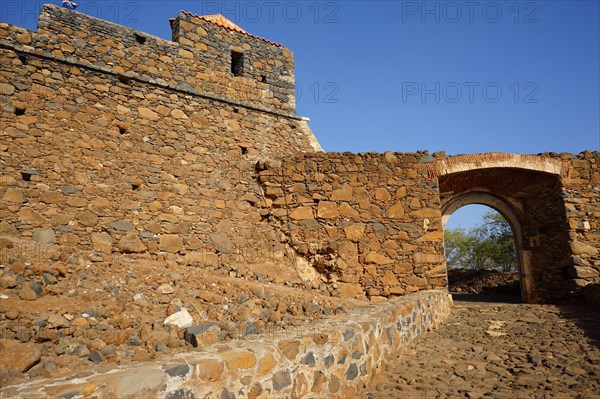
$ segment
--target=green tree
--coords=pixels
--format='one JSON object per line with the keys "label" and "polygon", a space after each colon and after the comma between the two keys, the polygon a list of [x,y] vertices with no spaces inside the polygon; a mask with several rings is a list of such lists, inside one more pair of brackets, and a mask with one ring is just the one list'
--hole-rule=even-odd
{"label": "green tree", "polygon": [[513,234],[509,224],[498,212],[488,212],[483,215],[482,223],[474,226],[467,232],[463,229],[446,229],[445,234],[446,261],[449,268],[470,268],[478,270],[491,269],[506,271],[517,271],[517,261]]}

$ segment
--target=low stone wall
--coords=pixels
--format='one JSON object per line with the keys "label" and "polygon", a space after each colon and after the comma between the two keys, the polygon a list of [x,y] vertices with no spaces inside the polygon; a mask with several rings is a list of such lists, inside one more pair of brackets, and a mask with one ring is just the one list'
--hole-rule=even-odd
{"label": "low stone wall", "polygon": [[383,360],[391,353],[403,350],[414,338],[423,334],[445,320],[451,309],[451,299],[446,290],[433,290],[421,292],[376,305],[371,304],[343,316],[329,318],[302,331],[287,331],[261,335],[253,340],[239,340],[214,344],[201,352],[176,355],[159,361],[113,370],[99,369],[82,372],[68,379],[36,380],[26,384],[6,387],[0,390],[0,398],[82,397],[99,398],[156,397],[172,399],[179,398],[227,398],[246,397],[250,398],[297,397],[353,397],[358,387],[368,382]]}

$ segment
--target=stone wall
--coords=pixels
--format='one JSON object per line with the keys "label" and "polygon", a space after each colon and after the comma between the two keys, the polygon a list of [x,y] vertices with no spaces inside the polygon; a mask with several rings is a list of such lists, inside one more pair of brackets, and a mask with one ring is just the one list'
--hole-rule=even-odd
{"label": "stone wall", "polygon": [[[172,74],[153,59],[168,57],[180,50],[180,45],[150,37],[143,46],[125,42],[135,37],[134,31],[47,4],[40,15],[40,34],[0,23],[0,126],[2,133],[0,144],[0,233],[37,240],[42,243],[57,243],[76,251],[94,251],[109,260],[112,253],[166,258],[184,258],[184,263],[199,264],[240,275],[248,275],[248,263],[259,264],[267,268],[289,268],[292,263],[278,230],[264,220],[262,192],[254,177],[255,160],[313,148],[314,137],[303,120],[277,104],[277,110],[259,109],[240,102],[237,86],[223,78],[211,86],[201,86],[211,93],[223,89],[222,95],[233,95],[228,99],[212,98],[168,78]],[[245,34],[234,32],[234,38],[283,52],[282,48]],[[186,14],[180,14],[180,22],[196,20],[196,25],[208,24],[207,29],[224,30],[219,26]],[[172,57],[169,68],[175,68],[180,74],[201,72],[186,69],[185,62]],[[271,68],[269,73],[289,75],[293,69],[285,73]],[[205,43],[219,39],[214,31]],[[291,52],[283,67],[291,67]],[[130,60],[132,70],[120,67]],[[132,76],[136,79],[123,79],[123,71]],[[274,55],[269,62],[280,62]],[[246,78],[235,78],[240,85]],[[152,74],[161,72],[162,80]],[[64,40],[73,40],[71,48]]]}
{"label": "stone wall", "polygon": [[[225,27],[198,16],[182,12],[171,23],[173,30],[173,42],[135,30],[46,3],[42,8],[38,24],[38,33],[4,24],[0,30],[1,43],[3,47],[21,45],[36,53],[80,63],[108,70],[118,75],[124,81],[142,79],[171,86],[181,90],[240,103],[277,113],[295,116],[295,87],[293,54],[285,47],[243,32]],[[231,50],[236,50],[244,54],[244,67],[240,76],[234,76],[231,70]]]}
{"label": "stone wall", "polygon": [[450,311],[451,299],[445,290],[431,290],[395,299],[385,304],[371,305],[340,317],[326,319],[302,332],[262,335],[251,341],[240,340],[212,345],[199,353],[180,354],[158,361],[122,369],[104,370],[91,370],[81,374],[75,379],[37,380],[27,384],[5,387],[0,390],[0,398],[63,397],[83,396],[96,398],[129,397],[184,398],[191,399],[208,397],[233,398],[238,397],[259,398],[280,397],[351,398],[356,394],[357,388],[367,383],[385,358],[406,348],[413,339],[424,334],[445,320]]}
{"label": "stone wall", "polygon": [[279,163],[259,165],[261,181],[274,221],[287,236],[290,244],[301,259],[327,277],[328,286],[333,294],[359,298],[369,298],[375,301],[388,297],[446,285],[446,277],[442,227],[437,179],[428,178],[426,164],[435,158],[423,153],[396,153],[376,154],[326,153],[300,154]]}
{"label": "stone wall", "polygon": [[600,283],[600,273],[600,152],[585,151],[577,156],[570,156],[566,157],[569,161],[569,167],[561,180],[563,188],[562,193],[568,221],[568,234],[570,242],[571,256],[571,264],[567,271],[570,278],[567,283],[567,288],[573,293],[581,294],[581,288],[592,282]]}
{"label": "stone wall", "polygon": [[[172,21],[175,43],[51,5],[42,8],[38,33],[0,23],[0,127],[3,133],[0,143],[0,233],[95,253],[96,259],[121,254],[201,265],[242,278],[276,269],[294,270],[299,286],[311,285],[335,295],[378,300],[446,284],[441,203],[446,193],[437,188],[447,177],[458,185],[450,191],[482,188],[505,198],[519,212],[523,227],[523,247],[536,265],[531,274],[538,283],[539,298],[560,297],[598,278],[598,153],[525,155],[494,154],[448,157],[441,153],[332,154],[301,154],[319,147],[304,120],[293,113],[293,55],[285,48],[242,31],[222,20],[212,20],[183,12]],[[231,50],[243,52],[246,68],[240,77],[231,73]],[[260,97],[260,102],[245,94],[246,89]]]}

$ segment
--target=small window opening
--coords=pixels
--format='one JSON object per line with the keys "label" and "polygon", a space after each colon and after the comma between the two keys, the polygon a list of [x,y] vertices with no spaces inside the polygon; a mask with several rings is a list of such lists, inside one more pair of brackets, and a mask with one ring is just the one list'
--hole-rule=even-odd
{"label": "small window opening", "polygon": [[236,107],[233,109],[234,113],[239,113],[239,108]]}
{"label": "small window opening", "polygon": [[146,37],[143,36],[136,33],[135,36],[136,41],[140,44],[144,44],[146,41]]}
{"label": "small window opening", "polygon": [[122,134],[123,134],[127,133],[127,129],[125,127],[121,126],[119,126],[119,133]]}
{"label": "small window opening", "polygon": [[265,83],[267,83],[267,76],[265,75],[260,75],[260,82]]}
{"label": "small window opening", "polygon": [[232,49],[231,54],[231,71],[234,76],[241,76],[243,73],[243,68],[244,54],[240,52],[234,51]]}
{"label": "small window opening", "polygon": [[131,186],[133,191],[135,191],[139,189],[139,184],[133,184],[132,182]]}
{"label": "small window opening", "polygon": [[241,146],[240,148],[241,150],[242,155],[246,155],[248,152],[248,148],[246,147]]}
{"label": "small window opening", "polygon": [[24,170],[20,172],[23,180],[26,181],[31,181],[31,177],[38,174],[38,171],[36,170]]}
{"label": "small window opening", "polygon": [[24,115],[26,110],[25,108],[17,107],[15,109],[15,115],[18,116]]}
{"label": "small window opening", "polygon": [[18,56],[18,58],[23,65],[27,64],[28,63],[28,59],[24,54],[23,56],[22,54]]}
{"label": "small window opening", "polygon": [[128,76],[124,75],[119,75],[119,80],[121,83],[128,84],[132,81],[132,78]]}

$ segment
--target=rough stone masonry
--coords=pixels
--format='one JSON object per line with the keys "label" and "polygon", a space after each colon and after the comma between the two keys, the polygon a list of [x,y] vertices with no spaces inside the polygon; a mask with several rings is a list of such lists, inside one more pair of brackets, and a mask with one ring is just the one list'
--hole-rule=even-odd
{"label": "rough stone masonry", "polygon": [[215,269],[225,268],[243,276],[249,271],[281,267],[296,270],[306,284],[325,289],[330,295],[382,302],[398,296],[446,286],[443,234],[445,218],[461,206],[471,203],[485,203],[500,211],[511,222],[517,243],[524,300],[531,302],[570,301],[580,296],[584,287],[600,280],[600,153],[519,155],[498,153],[455,156],[429,152],[376,154],[324,153],[303,118],[296,114],[293,53],[283,46],[245,32],[221,16],[198,16],[183,12],[170,21],[174,36],[171,41],[47,4],[41,10],[37,33],[0,22],[0,236],[65,246],[97,256],[174,261]]}

